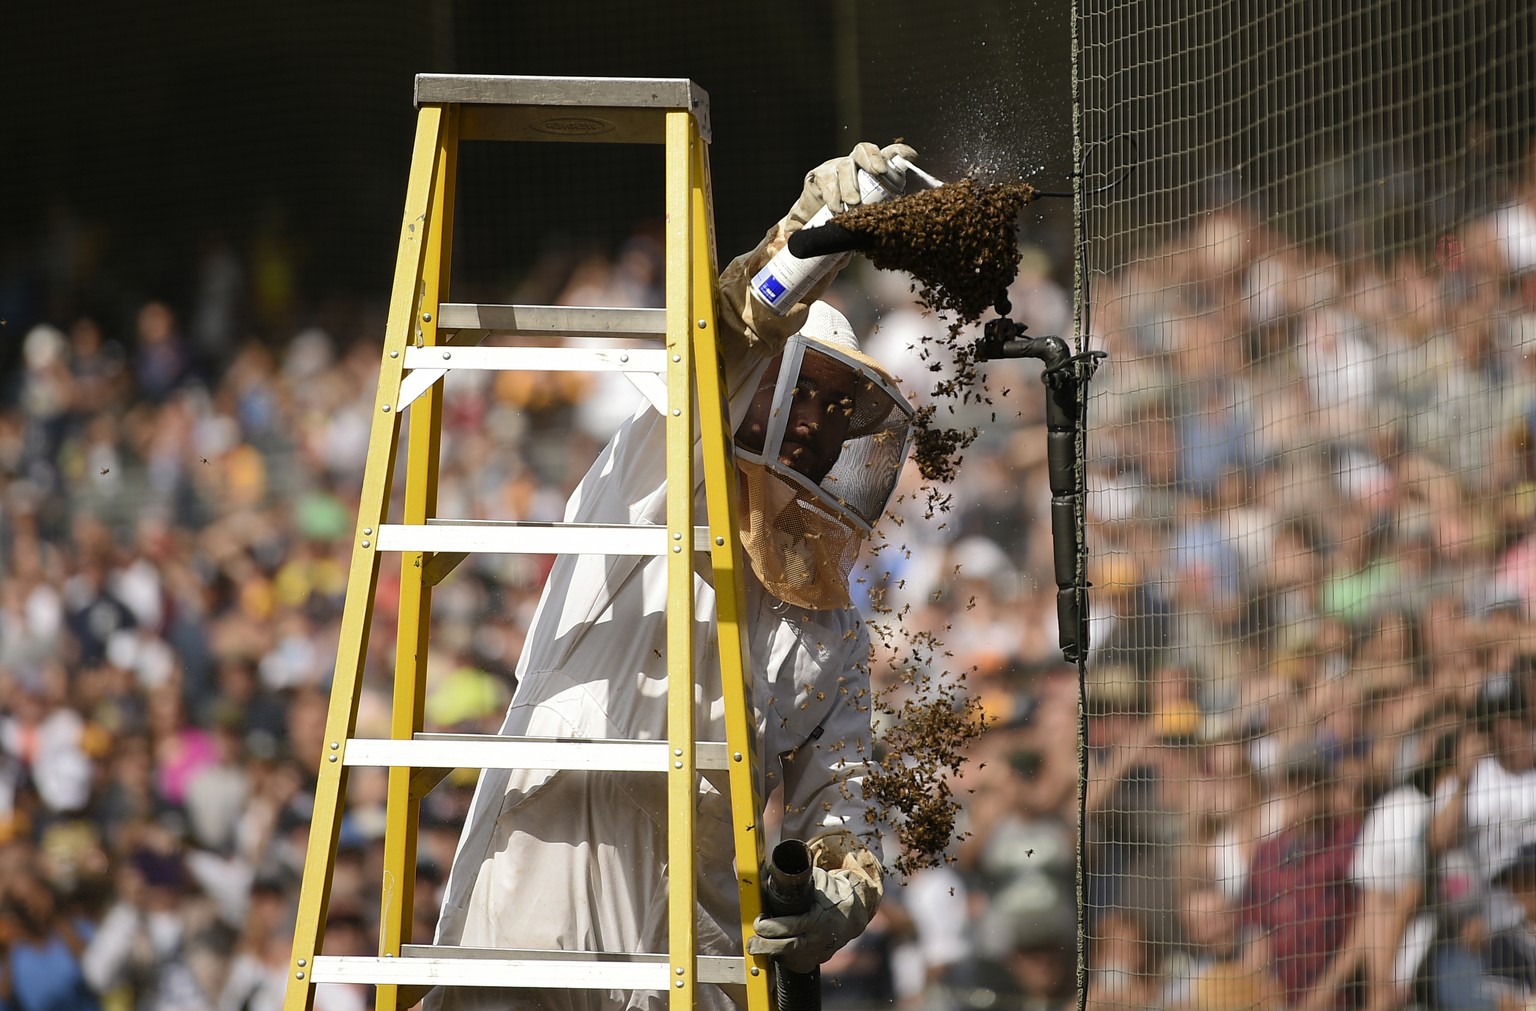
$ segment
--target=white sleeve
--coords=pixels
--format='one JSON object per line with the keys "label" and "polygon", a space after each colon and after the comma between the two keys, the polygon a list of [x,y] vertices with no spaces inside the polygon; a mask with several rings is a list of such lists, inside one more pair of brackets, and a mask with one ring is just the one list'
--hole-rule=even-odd
{"label": "white sleeve", "polygon": [[821,689],[830,695],[831,705],[813,737],[783,757],[784,814],[783,837],[808,839],[825,832],[842,829],[852,832],[879,858],[881,854],[878,829],[866,816],[869,806],[862,793],[871,745],[871,704],[867,663],[870,639],[862,621],[848,653],[849,661],[836,685]]}
{"label": "white sleeve", "polygon": [[1496,759],[1485,757],[1478,762],[1469,776],[1464,799],[1466,826],[1475,833],[1481,831],[1490,820],[1491,810],[1490,800],[1496,803],[1497,799],[1488,788],[1492,768],[1496,766]]}
{"label": "white sleeve", "polygon": [[80,961],[82,974],[88,985],[98,992],[104,992],[112,988],[122,979],[131,959],[133,948],[141,932],[141,917],[137,907],[120,902],[109,910],[82,954]]}
{"label": "white sleeve", "polygon": [[1359,886],[1373,890],[1397,893],[1410,886],[1423,872],[1422,839],[1426,808],[1389,794],[1370,814],[1357,842],[1350,870],[1350,878]]}
{"label": "white sleeve", "polygon": [[1501,866],[1507,846],[1505,818],[1511,800],[1507,790],[1507,783],[1497,759],[1490,756],[1482,759],[1473,769],[1465,793],[1465,822],[1473,855],[1480,864],[1485,876],[1491,876]]}

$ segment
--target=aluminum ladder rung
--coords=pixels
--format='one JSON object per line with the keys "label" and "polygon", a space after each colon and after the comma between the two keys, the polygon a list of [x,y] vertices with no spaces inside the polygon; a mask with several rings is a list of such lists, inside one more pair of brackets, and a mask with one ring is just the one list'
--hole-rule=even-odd
{"label": "aluminum ladder rung", "polygon": [[[316,983],[349,983],[431,987],[436,985],[576,989],[668,989],[674,974],[666,955],[653,953],[619,954],[588,952],[474,948],[427,945],[402,945],[401,957],[355,956],[315,956],[311,979]],[[745,980],[745,961],[742,957],[697,955],[698,982],[738,984]]]}
{"label": "aluminum ladder rung", "polygon": [[475,346],[493,333],[513,337],[570,337],[653,341],[666,335],[665,309],[445,303],[438,308],[438,325],[441,343],[435,347],[407,347],[404,355],[408,372],[403,376],[396,410],[404,410],[451,368],[557,370],[615,370],[624,372],[659,409],[665,409],[665,383],[650,374],[665,372],[666,362],[661,346],[625,348],[480,348]]}
{"label": "aluminum ladder rung", "polygon": [[[619,525],[521,521],[433,520],[423,524],[384,524],[378,529],[377,546],[380,551],[413,551],[459,553],[649,555],[664,555],[674,541],[663,526],[652,524]],[[707,551],[710,545],[708,527],[695,526],[692,541],[693,551]]]}
{"label": "aluminum ladder rung", "polygon": [[[340,761],[346,766],[405,767],[422,769],[487,768],[506,769],[510,768],[666,772],[672,760],[665,741],[538,738],[489,735],[419,733],[408,739],[348,738]],[[695,742],[696,767],[706,770],[724,770],[728,768],[727,748],[724,742]]]}
{"label": "aluminum ladder rung", "polygon": [[474,331],[524,337],[546,336],[612,338],[658,338],[666,335],[666,310],[658,308],[572,307],[558,306],[461,303],[442,303],[438,309],[438,333]]}
{"label": "aluminum ladder rung", "polygon": [[602,371],[664,373],[666,369],[665,351],[660,348],[528,347],[476,346],[458,347],[409,347],[405,353],[405,367],[409,369],[507,371]]}

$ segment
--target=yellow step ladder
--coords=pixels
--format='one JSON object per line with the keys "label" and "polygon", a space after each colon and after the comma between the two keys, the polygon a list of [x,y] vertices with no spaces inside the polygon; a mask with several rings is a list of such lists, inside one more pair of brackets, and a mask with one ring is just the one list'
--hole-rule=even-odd
{"label": "yellow step ladder", "polygon": [[[689,80],[546,78],[420,74],[416,80],[417,126],[307,853],[284,1011],[310,1008],[316,983],[341,982],[376,984],[378,1009],[409,1007],[434,985],[667,990],[674,1011],[692,1007],[698,983],[744,983],[752,1011],[768,1011],[767,961],[754,957],[700,957],[695,940],[694,811],[700,769],[728,770],[744,941],[761,906],[762,842],[752,756],[734,467],[716,327],[713,216],[706,147],[710,136],[707,94]],[[669,950],[661,954],[507,951],[411,944],[420,799],[454,768],[652,770],[668,779]],[[565,552],[668,556],[668,738],[664,741],[568,741],[422,733],[432,588],[470,552],[546,553]],[[666,310],[458,304],[447,302],[459,142],[538,140],[663,144],[666,158]],[[667,418],[667,524],[634,526],[453,520],[436,515],[444,374],[451,369],[615,370],[627,373]],[[347,779],[352,765],[389,768],[379,956],[326,956],[323,937]],[[375,591],[383,552],[403,552],[390,739],[357,739],[355,731]],[[716,593],[727,741],[694,740],[693,582],[696,551],[709,551]],[[409,408],[403,515],[394,523],[388,514],[403,418]],[[701,442],[708,525],[696,526],[693,512],[695,415]],[[550,336],[611,337],[615,346],[536,348],[525,340]],[[479,346],[492,334],[513,340],[512,346]]]}

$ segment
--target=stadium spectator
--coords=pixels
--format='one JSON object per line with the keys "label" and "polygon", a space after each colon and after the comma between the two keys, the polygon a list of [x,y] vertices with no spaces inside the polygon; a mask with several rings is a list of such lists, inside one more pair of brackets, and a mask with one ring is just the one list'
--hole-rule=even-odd
{"label": "stadium spectator", "polygon": [[1262,933],[1274,973],[1292,1007],[1321,1009],[1350,1006],[1369,938],[1358,915],[1358,892],[1347,873],[1359,827],[1358,815],[1350,808],[1338,809],[1334,789],[1336,772],[1325,749],[1313,740],[1299,740],[1285,753],[1280,770],[1285,828],[1257,846],[1240,905],[1240,922]]}
{"label": "stadium spectator", "polygon": [[1228,1011],[1277,1005],[1281,999],[1280,987],[1270,971],[1264,946],[1251,932],[1241,928],[1234,905],[1219,889],[1195,885],[1185,892],[1181,926],[1185,941],[1160,967],[1163,983],[1159,1005],[1171,1011]]}
{"label": "stadium spectator", "polygon": [[96,993],[124,992],[137,1011],[190,1011],[207,1008],[213,1003],[194,969],[195,889],[187,871],[180,838],[162,825],[135,826],[126,863],[119,872],[115,903],[109,908],[81,958],[84,976]]}
{"label": "stadium spectator", "polygon": [[1519,919],[1511,925],[1493,933],[1489,940],[1489,973],[1494,982],[1503,982],[1516,1000],[1528,1002],[1536,993],[1536,843],[1526,843],[1519,848],[1509,862],[1500,867],[1493,882],[1516,899],[1520,912]]}
{"label": "stadium spectator", "polygon": [[82,970],[81,958],[96,929],[89,918],[61,908],[57,895],[35,861],[24,860],[21,866],[7,866],[7,871],[19,871],[4,881],[4,896],[0,911],[0,925],[4,930],[5,945],[0,972],[0,1003],[24,1011],[99,1011],[102,1005]]}
{"label": "stadium spectator", "polygon": [[1467,877],[1466,854],[1448,850],[1456,841],[1455,827],[1463,800],[1457,761],[1472,750],[1463,745],[1460,734],[1454,730],[1438,735],[1421,732],[1406,740],[1413,766],[1405,782],[1385,794],[1368,813],[1348,873],[1359,890],[1362,927],[1371,941],[1363,962],[1367,1008],[1402,1007],[1414,995],[1417,982],[1434,974],[1424,968],[1431,946],[1444,931],[1453,932],[1477,892]]}
{"label": "stadium spectator", "polygon": [[1521,675],[1501,674],[1488,679],[1478,692],[1474,715],[1487,738],[1490,753],[1478,763],[1466,788],[1466,818],[1474,854],[1489,879],[1500,869],[1510,863],[1520,846],[1536,840],[1536,737],[1530,724],[1531,709]]}

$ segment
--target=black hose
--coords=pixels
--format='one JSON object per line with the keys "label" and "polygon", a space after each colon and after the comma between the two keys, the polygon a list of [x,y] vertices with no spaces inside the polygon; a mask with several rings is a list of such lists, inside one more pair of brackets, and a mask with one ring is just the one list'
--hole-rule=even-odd
{"label": "black hose", "polygon": [[[763,896],[765,912],[771,916],[803,915],[813,908],[815,898],[810,851],[803,841],[792,839],[779,843],[771,853],[764,877]],[[808,973],[796,973],[785,968],[775,960],[771,988],[775,1011],[821,1011],[820,967]]]}

